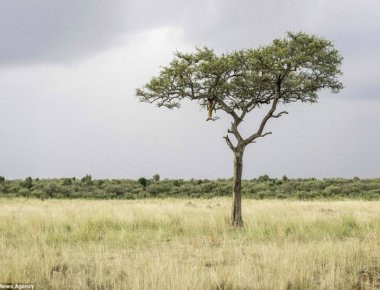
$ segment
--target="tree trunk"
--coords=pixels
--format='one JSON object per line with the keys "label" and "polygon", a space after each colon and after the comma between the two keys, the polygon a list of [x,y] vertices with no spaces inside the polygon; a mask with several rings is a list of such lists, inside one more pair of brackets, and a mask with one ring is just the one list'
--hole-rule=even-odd
{"label": "tree trunk", "polygon": [[243,161],[243,155],[244,149],[239,149],[235,151],[234,152],[234,164],[233,187],[233,199],[232,212],[231,221],[233,226],[236,227],[242,227],[243,225],[241,205],[241,185]]}

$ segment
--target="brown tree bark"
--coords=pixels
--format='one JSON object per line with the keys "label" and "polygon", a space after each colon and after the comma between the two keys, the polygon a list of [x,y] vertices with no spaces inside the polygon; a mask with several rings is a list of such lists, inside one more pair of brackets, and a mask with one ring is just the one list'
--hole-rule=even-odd
{"label": "brown tree bark", "polygon": [[244,149],[239,149],[234,150],[234,162],[233,185],[233,200],[231,220],[233,226],[236,227],[242,227],[243,225],[242,213],[241,204],[241,184],[243,164],[243,157]]}

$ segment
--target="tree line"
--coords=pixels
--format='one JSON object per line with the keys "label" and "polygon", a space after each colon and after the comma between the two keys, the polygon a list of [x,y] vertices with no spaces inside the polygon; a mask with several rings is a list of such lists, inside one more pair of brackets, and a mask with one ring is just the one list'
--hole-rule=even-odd
{"label": "tree line", "polygon": [[[208,198],[229,196],[231,192],[231,179],[218,179],[214,180],[204,179],[163,179],[157,174],[150,178],[142,177],[138,179],[99,179],[95,180],[89,175],[79,178],[42,179],[29,177],[25,179],[8,180],[0,176],[0,197],[23,197],[44,199],[51,198],[62,198],[73,199],[77,198],[94,199],[128,199],[161,198],[173,197],[178,198]],[[351,179],[333,178],[317,179],[313,178],[301,179],[292,179],[285,176],[281,178],[272,178],[266,175],[255,178],[242,180],[242,194],[244,198],[261,199],[299,199],[303,200],[324,199],[380,199],[380,178],[362,179],[356,177]]]}

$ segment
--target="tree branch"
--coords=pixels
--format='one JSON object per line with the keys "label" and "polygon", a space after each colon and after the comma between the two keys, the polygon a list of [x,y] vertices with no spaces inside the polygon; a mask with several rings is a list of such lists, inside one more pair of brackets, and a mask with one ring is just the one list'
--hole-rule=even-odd
{"label": "tree branch", "polygon": [[238,130],[237,127],[241,121],[242,120],[238,120],[231,123],[231,130],[228,130],[228,133],[232,133],[236,138],[238,141],[239,142],[243,142],[244,140]]}
{"label": "tree branch", "polygon": [[236,149],[236,148],[232,143],[228,136],[229,135],[223,137],[226,141],[227,144],[232,151],[235,151]]}
{"label": "tree branch", "polygon": [[228,106],[224,101],[218,98],[217,97],[216,102],[217,102],[222,106],[224,110],[234,118],[234,120],[238,120],[239,118],[235,111]]}
{"label": "tree branch", "polygon": [[257,137],[265,137],[266,135],[270,135],[273,133],[271,132],[267,132],[263,134],[262,134],[259,136]]}
{"label": "tree branch", "polygon": [[284,114],[288,114],[288,112],[286,111],[281,111],[283,112],[279,112],[278,114],[270,116],[273,118],[278,118],[282,115]]}
{"label": "tree branch", "polygon": [[[277,107],[278,102],[281,96],[281,80],[282,79],[278,78],[277,83],[277,88],[276,93],[277,93],[276,97],[273,100],[272,105],[270,109],[266,115],[264,117],[256,133],[253,134],[245,140],[244,141],[245,145],[250,143],[257,138],[265,136],[272,132],[270,132],[263,134],[263,131],[266,124],[269,119],[274,116],[274,115],[273,114],[275,111]],[[284,114],[284,112],[278,113],[280,114],[275,115],[277,117],[279,117],[279,115]]]}
{"label": "tree branch", "polygon": [[247,142],[248,138],[246,141],[245,139],[245,144],[254,143],[256,143],[255,139],[258,138],[264,137],[268,135],[270,135],[273,133],[271,132],[266,132],[266,133],[259,135],[256,137],[251,141]]}
{"label": "tree branch", "polygon": [[[252,143],[252,141],[259,137],[263,137],[262,133],[267,122],[272,116],[272,115],[276,108],[278,102],[278,98],[274,99],[271,107],[267,114],[264,117],[256,133],[253,134],[244,141],[246,143]],[[263,135],[267,135],[269,134],[265,134]]]}

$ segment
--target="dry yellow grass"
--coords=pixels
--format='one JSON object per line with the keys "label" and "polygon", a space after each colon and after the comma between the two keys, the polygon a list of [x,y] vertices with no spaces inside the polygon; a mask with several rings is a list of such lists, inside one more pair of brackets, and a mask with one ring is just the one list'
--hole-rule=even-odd
{"label": "dry yellow grass", "polygon": [[230,199],[193,200],[189,203],[181,199],[127,201],[63,200],[0,199],[0,282],[34,282],[39,289],[355,289],[378,289],[380,285],[380,202],[354,201],[322,202],[243,200],[243,215],[245,219],[245,229],[236,231],[229,226]]}

